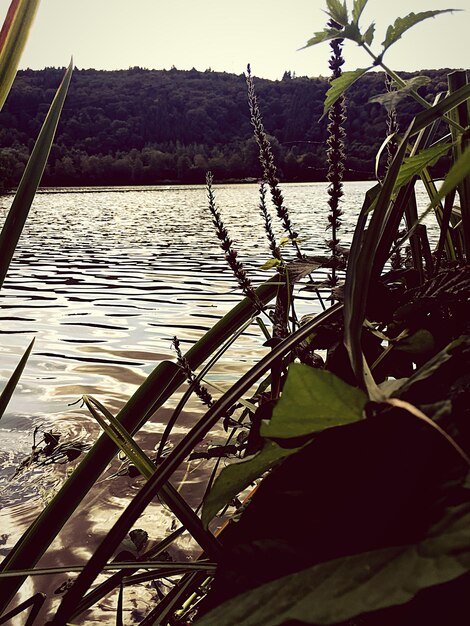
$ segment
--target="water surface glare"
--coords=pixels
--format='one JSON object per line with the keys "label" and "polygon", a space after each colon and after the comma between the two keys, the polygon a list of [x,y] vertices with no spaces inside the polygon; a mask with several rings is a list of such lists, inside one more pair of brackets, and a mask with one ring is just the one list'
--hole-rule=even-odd
{"label": "water surface glare", "polygon": [[[240,292],[227,267],[213,231],[204,186],[171,186],[143,188],[47,190],[38,193],[0,297],[0,377],[6,381],[33,336],[35,347],[12,400],[0,424],[0,554],[4,556],[65,477],[68,468],[58,466],[29,470],[27,480],[11,479],[16,467],[31,451],[33,429],[37,426],[62,433],[62,438],[92,443],[100,433],[97,425],[77,402],[84,393],[95,396],[115,414],[161,359],[174,359],[171,340],[177,334],[184,351],[197,341],[218,319],[240,300]],[[258,207],[258,185],[223,185],[214,187],[218,205],[234,244],[256,285],[273,275],[259,268],[270,256]],[[327,183],[283,185],[285,199],[306,254],[327,254]],[[122,509],[124,498],[135,491],[135,485],[127,478],[101,483],[100,491],[90,495],[88,505],[75,516],[86,531],[81,558],[92,548],[94,536],[106,530]],[[266,351],[258,326],[253,324],[213,370],[209,379],[224,389]],[[370,182],[346,183],[341,234],[344,245],[350,244],[356,219]],[[140,443],[151,452],[176,401],[172,399],[143,430]],[[201,495],[200,477],[205,471],[197,466],[186,472],[183,494],[195,505]],[[297,309],[300,315],[320,310],[315,294],[301,290]],[[181,436],[202,410],[195,400],[181,418],[174,440]],[[158,513],[163,525],[152,538],[163,538],[174,521],[168,511]],[[5,215],[13,196],[0,197],[0,212]],[[273,224],[278,237],[284,236],[273,210]],[[98,502],[95,516],[88,514],[92,503]],[[57,557],[67,540],[62,539],[55,552]],[[72,532],[69,524],[64,532],[65,539]],[[422,192],[419,201],[426,206]]]}

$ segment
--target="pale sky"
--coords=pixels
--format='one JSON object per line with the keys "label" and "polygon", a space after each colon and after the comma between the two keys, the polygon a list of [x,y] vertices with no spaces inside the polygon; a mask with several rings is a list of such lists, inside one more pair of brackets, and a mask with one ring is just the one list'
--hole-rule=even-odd
{"label": "pale sky", "polygon": [[[42,0],[20,67],[38,69],[48,66],[66,66],[72,54],[77,68],[122,69],[137,66],[153,69],[170,69],[173,64],[179,69],[211,69],[241,74],[249,61],[255,75],[279,80],[286,69],[307,76],[328,75],[327,61],[329,54],[328,43],[298,51],[314,33],[324,27],[327,17],[322,10],[325,6],[324,0],[49,0]],[[378,52],[388,24],[412,12],[448,8],[464,8],[464,12],[442,15],[417,25],[388,51],[385,60],[392,69],[407,71],[428,69],[469,67],[470,8],[468,0],[457,0],[451,4],[443,0],[370,0],[360,20],[367,27],[372,20],[376,23],[376,39],[371,47]],[[345,70],[369,65],[369,57],[352,42],[347,42],[344,53],[347,60]],[[10,0],[0,0],[0,8],[3,18]]]}

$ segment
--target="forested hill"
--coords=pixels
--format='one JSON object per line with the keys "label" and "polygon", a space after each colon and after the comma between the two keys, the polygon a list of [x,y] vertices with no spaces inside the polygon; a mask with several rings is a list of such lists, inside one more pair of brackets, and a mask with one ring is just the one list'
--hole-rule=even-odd
{"label": "forested hill", "polygon": [[[117,71],[75,70],[71,85],[43,181],[43,185],[100,185],[157,184],[161,182],[202,183],[207,169],[211,170],[217,180],[254,178],[260,175],[255,141],[252,136],[244,77],[226,73],[172,70],[162,71],[134,68]],[[282,81],[256,80],[256,87],[266,130],[273,139],[273,147],[282,180],[325,180],[326,120],[319,121],[328,84],[325,78],[292,77],[287,71]],[[3,189],[16,185],[62,75],[62,70],[50,68],[40,71],[20,71],[0,117],[0,179]],[[368,103],[370,96],[384,92],[383,74],[370,73],[353,85],[347,95],[348,117],[346,123],[348,160],[346,178],[364,179],[373,175],[375,154],[386,134],[386,113],[381,105]],[[447,90],[447,69],[423,71],[432,81],[419,90],[430,101],[436,92]],[[403,129],[418,107],[410,97],[398,105],[398,116]]]}

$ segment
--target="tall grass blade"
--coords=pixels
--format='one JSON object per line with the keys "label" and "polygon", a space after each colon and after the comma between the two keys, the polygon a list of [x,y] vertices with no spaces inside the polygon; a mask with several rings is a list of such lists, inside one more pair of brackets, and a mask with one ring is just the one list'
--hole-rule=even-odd
{"label": "tall grass blade", "polygon": [[123,596],[124,588],[122,584],[123,583],[121,583],[118,596],[118,599],[116,611],[116,626],[124,626],[123,617]]}
{"label": "tall grass blade", "polygon": [[[91,413],[106,433],[136,467],[144,478],[148,480],[154,475],[157,469],[153,462],[143,451],[116,418],[98,401],[90,397],[84,396],[84,400]],[[161,488],[159,495],[164,502],[172,511],[203,549],[211,558],[216,560],[220,558],[220,544],[214,536],[204,528],[199,518],[169,482]],[[109,425],[101,416],[99,412],[103,414],[109,422]]]}
{"label": "tall grass blade", "polygon": [[470,175],[470,144],[461,155],[458,160],[454,162],[438,192],[431,202],[426,212],[426,214],[433,208],[439,205],[442,200],[461,183]]}
{"label": "tall grass blade", "polygon": [[48,112],[22,177],[16,194],[0,235],[0,287],[2,286],[25,222],[45,168],[56,130],[69,85],[73,69],[72,61],[65,74]]}
{"label": "tall grass blade", "polygon": [[0,418],[2,417],[6,409],[21,376],[32,349],[34,342],[34,338],[33,338],[23,356],[9,379],[0,396]]}
{"label": "tall grass blade", "polygon": [[7,97],[15,77],[21,56],[25,46],[32,23],[39,5],[39,0],[12,0],[9,7],[3,26],[0,32],[0,110],[1,110]]}
{"label": "tall grass blade", "polygon": [[46,598],[45,594],[37,593],[20,604],[6,614],[0,617],[0,625],[7,624],[11,624],[11,620],[15,617],[29,608],[32,607],[27,619],[24,623],[24,626],[33,626],[35,620],[43,605]]}
{"label": "tall grass blade", "polygon": [[[464,177],[458,185],[458,190],[460,199],[461,213],[466,261],[470,263],[470,175]],[[451,131],[454,142],[454,161],[457,161],[470,146],[470,141],[468,137],[468,132],[461,135],[458,134],[454,127],[451,127]],[[470,124],[469,105],[468,101],[462,103],[449,113],[450,118],[457,122],[462,128],[467,128]],[[449,94],[456,92],[460,88],[466,86],[468,82],[467,72],[463,70],[453,72],[448,75]]]}
{"label": "tall grass blade", "polygon": [[366,387],[366,378],[361,345],[363,323],[372,275],[377,272],[380,265],[377,261],[378,254],[381,258],[389,252],[382,240],[391,219],[396,217],[391,200],[398,175],[406,152],[409,137],[413,130],[413,122],[405,134],[385,178],[378,194],[373,201],[371,195],[367,196],[361,214],[370,209],[369,201],[374,207],[367,231],[363,232],[364,222],[360,220],[356,229],[353,239],[346,277],[344,308],[344,342],[349,354],[351,365],[360,386]]}

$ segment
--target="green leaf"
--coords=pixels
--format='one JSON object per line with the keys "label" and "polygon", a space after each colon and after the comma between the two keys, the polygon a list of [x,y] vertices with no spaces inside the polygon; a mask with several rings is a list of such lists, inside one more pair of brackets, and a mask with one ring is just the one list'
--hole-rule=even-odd
{"label": "green leaf", "polygon": [[283,448],[273,442],[267,442],[259,453],[251,457],[225,467],[215,481],[212,488],[204,502],[202,512],[202,521],[206,528],[215,515],[238,494],[246,488],[254,481],[285,458],[295,453],[300,448]]}
{"label": "green leaf", "polygon": [[[374,277],[379,275],[383,266],[384,254],[388,254],[390,242],[389,225],[396,223],[397,213],[404,212],[400,204],[391,202],[396,180],[408,146],[408,141],[415,124],[412,122],[403,137],[382,184],[376,186],[367,192],[364,203],[359,216],[351,245],[345,284],[344,303],[344,342],[349,354],[351,365],[358,381],[363,386],[368,386],[370,395],[375,395],[377,391],[373,379],[370,375],[362,351],[362,329],[365,316],[370,284]],[[370,221],[366,228],[367,214],[373,208]]]}
{"label": "green leaf", "polygon": [[402,100],[410,96],[410,92],[416,90],[420,87],[430,82],[430,77],[424,76],[417,76],[405,82],[404,86],[385,93],[374,96],[369,99],[369,103],[378,103],[383,105],[387,110],[389,112],[396,108],[397,104]]}
{"label": "green leaf", "polygon": [[424,589],[456,579],[470,570],[470,505],[468,503],[447,509],[443,519],[430,529],[422,541],[415,544],[388,548],[336,559],[270,582],[241,595],[224,603],[196,622],[196,626],[235,626],[239,624],[246,626],[279,626],[292,621],[309,624],[324,625],[342,623],[362,614],[406,603]]}
{"label": "green leaf", "polygon": [[451,147],[451,144],[445,144],[432,146],[432,147],[425,150],[414,156],[405,158],[398,174],[395,185],[395,191],[396,191],[412,179],[415,175],[419,175],[423,170],[425,168],[434,165],[443,156],[448,152]]}
{"label": "green leaf", "polygon": [[268,270],[281,264],[280,260],[276,258],[272,258],[267,261],[262,265],[260,269],[264,270]]}
{"label": "green leaf", "polygon": [[429,354],[435,349],[435,342],[432,334],[427,329],[419,329],[414,334],[399,341],[395,346],[396,350],[407,353],[417,355]]}
{"label": "green leaf", "polygon": [[445,197],[448,194],[455,188],[468,176],[470,176],[470,145],[462,154],[458,160],[454,162],[437,194],[433,199],[426,212],[437,206]]}
{"label": "green leaf", "polygon": [[366,5],[368,0],[354,0],[354,2],[352,12],[353,21],[357,24],[358,24],[361,15]]}
{"label": "green leaf", "polygon": [[327,92],[324,104],[323,117],[324,117],[333,104],[344,94],[349,87],[371,68],[370,66],[366,68],[360,68],[353,71],[345,72],[339,77],[333,80],[330,88]]}
{"label": "green leaf", "polygon": [[2,417],[7,407],[23,371],[32,349],[34,342],[34,337],[7,383],[0,396],[0,418]]}
{"label": "green leaf", "polygon": [[20,182],[14,199],[0,235],[0,287],[2,286],[18,241],[45,168],[69,85],[73,69],[72,61],[66,72],[52,103],[31,154]]}
{"label": "green leaf", "polygon": [[363,41],[363,37],[356,23],[352,23],[344,26],[344,28],[340,31],[342,38],[351,40],[355,42],[359,45],[361,45]]}
{"label": "green leaf", "polygon": [[12,0],[3,25],[0,35],[0,111],[3,106],[15,77],[20,59],[29,34],[30,29],[39,4],[39,0]]}
{"label": "green leaf", "polygon": [[144,478],[148,479],[153,475],[156,470],[156,466],[143,451],[116,417],[103,405],[93,397],[84,395],[83,400],[92,415],[104,431],[135,466]]}
{"label": "green leaf", "polygon": [[363,42],[370,46],[372,44],[374,37],[375,29],[375,25],[376,24],[372,23],[371,24],[366,31],[363,36]]}
{"label": "green leaf", "polygon": [[304,49],[323,42],[334,39],[343,38],[342,31],[335,29],[324,29],[323,31],[315,32],[312,38],[308,40],[306,45],[300,49]]}
{"label": "green leaf", "polygon": [[360,390],[347,384],[327,370],[315,369],[303,364],[292,363],[290,367],[281,397],[275,407],[270,421],[263,421],[261,427],[261,436],[271,438],[292,438],[306,435],[332,427],[357,421],[362,418],[363,409],[367,399],[366,395]]}
{"label": "green leaf", "polygon": [[327,12],[330,17],[337,22],[343,26],[348,25],[348,13],[346,4],[345,0],[342,4],[340,0],[327,0]]}
{"label": "green leaf", "polygon": [[401,38],[402,35],[409,29],[418,23],[426,19],[435,17],[437,15],[454,11],[459,9],[446,9],[444,10],[436,10],[420,12],[416,14],[412,12],[403,18],[397,18],[392,26],[391,24],[387,30],[385,40],[381,43],[385,51],[392,45]]}

